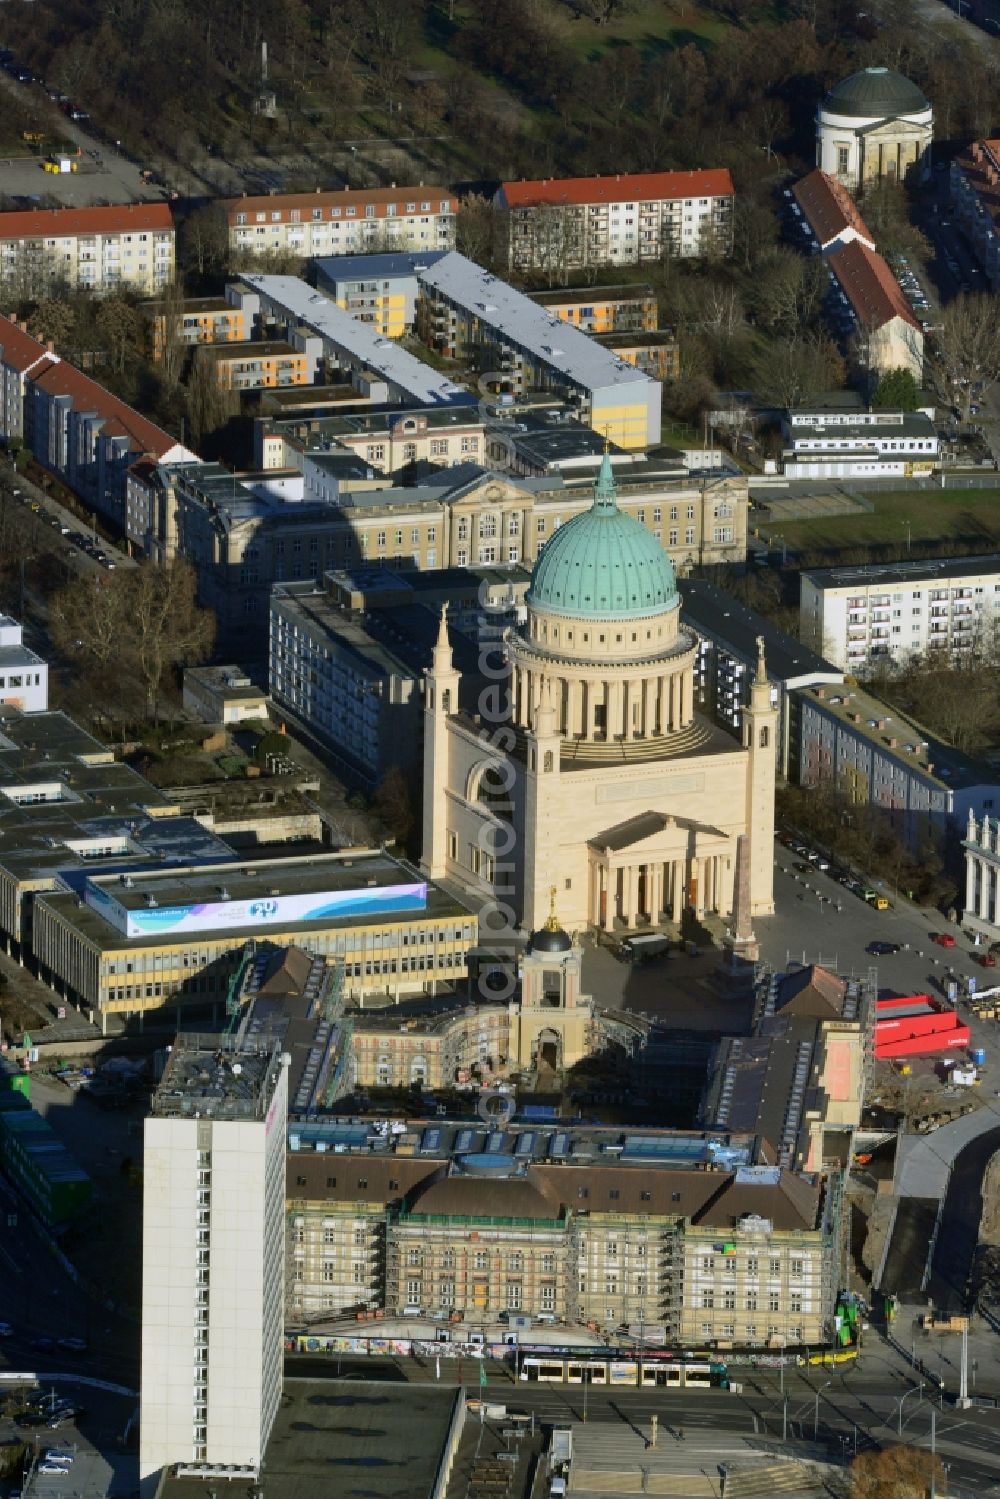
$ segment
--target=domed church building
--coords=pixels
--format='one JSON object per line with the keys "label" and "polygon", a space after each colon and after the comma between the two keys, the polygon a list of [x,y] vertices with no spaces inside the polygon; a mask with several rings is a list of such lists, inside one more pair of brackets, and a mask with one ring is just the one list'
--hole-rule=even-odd
{"label": "domed church building", "polygon": [[871,66],[853,74],[830,90],[816,112],[816,165],[854,193],[879,180],[897,181],[928,166],[933,134],[933,108],[919,87],[900,73],[883,66]]}
{"label": "domed church building", "polygon": [[562,924],[570,931],[593,927],[622,932],[680,923],[684,909],[727,916],[734,910],[737,839],[747,835],[741,856],[751,915],[771,912],[776,712],[761,660],[743,727],[742,743],[696,714],[694,706],[695,638],[680,625],[680,602],[671,561],[647,528],[619,510],[610,459],[605,455],[590,507],[555,532],[537,561],[527,596],[527,619],[506,641],[509,677],[484,694],[476,717],[459,712],[458,679],[443,623],[425,691],[423,869],[430,878],[453,880],[484,901],[493,896],[539,947],[554,893]]}

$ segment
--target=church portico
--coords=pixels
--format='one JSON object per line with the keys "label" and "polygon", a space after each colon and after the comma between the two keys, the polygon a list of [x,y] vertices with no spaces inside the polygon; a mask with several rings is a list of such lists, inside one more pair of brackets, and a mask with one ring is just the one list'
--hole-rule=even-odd
{"label": "church portico", "polygon": [[630,931],[642,925],[681,924],[685,909],[690,908],[698,917],[708,914],[728,915],[732,908],[735,841],[722,831],[649,811],[593,837],[589,843],[589,924],[610,933],[618,926]]}

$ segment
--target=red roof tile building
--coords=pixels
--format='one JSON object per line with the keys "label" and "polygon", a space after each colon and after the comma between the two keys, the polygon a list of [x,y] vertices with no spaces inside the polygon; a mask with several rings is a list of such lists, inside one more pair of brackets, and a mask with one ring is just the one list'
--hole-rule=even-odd
{"label": "red roof tile building", "polygon": [[827,261],[841,305],[851,316],[858,345],[856,354],[869,370],[879,374],[898,368],[910,370],[918,384],[922,384],[924,337],[923,330],[886,261],[883,257],[856,240],[831,253]]}
{"label": "red roof tile building", "polygon": [[330,256],[398,250],[425,251],[446,250],[454,248],[457,196],[437,185],[420,184],[407,186],[245,197],[226,203],[230,249],[248,257],[269,253],[299,256]]}
{"label": "red roof tile building", "polygon": [[981,139],[973,143],[953,159],[950,169],[950,180],[955,214],[979,261],[994,291],[1000,291],[1000,139]]}
{"label": "red roof tile building", "polygon": [[69,288],[108,292],[124,285],[151,295],[173,280],[175,267],[175,232],[172,212],[167,204],[144,202],[96,207],[44,209],[0,213],[0,284],[10,299],[37,297],[63,284]]}
{"label": "red roof tile building", "polygon": [[846,188],[838,181],[817,168],[796,183],[791,192],[799,212],[801,225],[811,245],[825,255],[856,240],[874,252],[875,239]]}
{"label": "red roof tile building", "polygon": [[0,390],[4,399],[0,421],[0,440],[23,442],[42,466],[62,480],[87,506],[124,528],[129,468],[140,458],[177,462],[197,457],[171,436],[30,335],[16,320],[0,316]]}
{"label": "red roof tile building", "polygon": [[502,183],[494,201],[509,214],[509,263],[511,270],[565,272],[590,265],[631,264],[658,260],[666,256],[728,255],[732,248],[733,185],[729,170],[711,169]]}

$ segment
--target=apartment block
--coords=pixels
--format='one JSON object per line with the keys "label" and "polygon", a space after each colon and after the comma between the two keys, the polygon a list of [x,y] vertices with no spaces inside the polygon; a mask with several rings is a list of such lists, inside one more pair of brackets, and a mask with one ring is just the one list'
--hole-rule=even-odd
{"label": "apartment block", "polygon": [[644,448],[659,442],[661,419],[661,385],[535,301],[455,251],[421,272],[417,318],[418,332],[427,345],[450,357],[471,361],[489,378],[516,397],[535,389],[570,401],[583,425],[591,426],[625,449]]}
{"label": "apartment block", "polygon": [[585,267],[656,261],[667,256],[724,256],[732,252],[734,188],[728,169],[685,171],[501,183],[496,196],[497,206],[509,215],[508,264],[512,270],[563,273]]}
{"label": "apartment block", "polygon": [[598,1127],[536,1128],[504,1132],[500,1144],[484,1128],[446,1121],[380,1133],[374,1125],[328,1122],[294,1124],[290,1129],[286,1187],[289,1230],[288,1317],[295,1319],[382,1308],[390,1315],[440,1316],[486,1327],[514,1314],[591,1326],[612,1340],[630,1326],[662,1327],[667,1342],[772,1347],[823,1342],[830,1338],[840,1267],[839,1184],[837,1174],[801,1173],[755,1164],[753,1137],[720,1131],[623,1133]]}
{"label": "apartment block", "polygon": [[175,307],[165,307],[162,301],[146,302],[140,309],[145,320],[148,350],[154,361],[159,363],[169,339],[185,346],[203,344],[245,342],[249,337],[250,330],[243,310],[222,297],[185,299]]}
{"label": "apartment block", "polygon": [[607,334],[648,332],[658,329],[658,303],[655,291],[651,286],[632,285],[610,286],[568,287],[532,293],[530,297],[551,315],[556,316],[585,332],[598,335]]}
{"label": "apartment block", "polygon": [[151,294],[173,281],[175,269],[175,229],[170,206],[160,203],[135,203],[123,205],[9,211],[0,218],[0,283],[9,299],[37,298],[64,285],[71,290],[91,290],[97,293],[130,289]]}
{"label": "apartment block", "polygon": [[952,159],[949,180],[954,214],[994,292],[1000,291],[1000,139],[982,139],[974,142]]}
{"label": "apartment block", "polygon": [[1000,622],[1000,561],[995,554],[948,559],[814,570],[801,574],[800,607],[800,635],[804,643],[847,671],[857,671],[880,659],[902,664],[911,656],[935,652],[963,658],[994,637]]}
{"label": "apartment block", "polygon": [[679,581],[683,623],[695,634],[698,644],[694,673],[696,702],[707,714],[736,737],[740,737],[759,657],[759,641],[764,641],[766,668],[772,704],[778,711],[776,747],[777,770],[787,779],[798,770],[800,733],[797,688],[820,684],[835,686],[843,681],[844,672],[710,581],[688,578]]}
{"label": "apartment block", "polygon": [[412,774],[422,762],[424,679],[439,634],[441,607],[447,607],[450,646],[465,675],[460,696],[462,707],[474,713],[482,687],[480,646],[486,639],[499,641],[505,628],[515,624],[531,577],[526,568],[440,568],[401,573],[377,564],[326,574],[322,580],[275,584],[270,599],[269,685],[277,710],[289,712],[309,729],[351,773],[373,787],[393,764]]}
{"label": "apartment block", "polygon": [[29,447],[36,461],[67,485],[89,507],[124,529],[130,468],[142,457],[183,462],[196,456],[146,418],[30,336],[15,321],[0,316],[0,389],[3,399],[1,440],[21,440]]}
{"label": "apartment block", "polygon": [[597,340],[603,348],[632,366],[651,379],[662,382],[679,379],[681,371],[680,347],[675,334],[667,329],[643,333],[630,333],[622,332],[597,335]]}
{"label": "apartment block", "polygon": [[951,821],[963,827],[971,809],[977,816],[1000,806],[1000,777],[994,766],[974,760],[931,736],[895,709],[853,686],[840,690],[821,687],[798,689],[800,733],[799,781],[803,786],[830,786],[853,806],[880,810],[916,853],[925,841],[939,839]]}
{"label": "apartment block", "polygon": [[433,263],[445,253],[443,249],[422,254],[409,253],[331,256],[315,260],[312,267],[318,288],[342,309],[360,321],[371,323],[384,337],[397,338],[414,328],[419,268]]}
{"label": "apartment block", "polygon": [[316,352],[307,348],[296,348],[286,341],[280,340],[253,340],[241,343],[214,344],[205,350],[204,357],[209,361],[219,387],[228,390],[247,390],[265,388],[280,388],[312,384],[316,373]]}
{"label": "apartment block", "polygon": [[32,376],[57,361],[53,345],[41,343],[27,332],[26,324],[14,316],[0,318],[0,438],[9,445],[15,445],[24,438],[24,418],[29,382]]}
{"label": "apartment block", "polygon": [[447,250],[454,246],[457,199],[449,190],[435,185],[420,184],[413,186],[328,191],[294,194],[275,194],[231,200],[226,206],[230,250],[242,257],[280,253],[302,257],[365,254],[399,250],[424,251]]}
{"label": "apartment block", "polygon": [[237,1031],[221,1035],[180,1033],[175,1041],[145,1124],[141,1373],[140,1482],[151,1494],[164,1467],[175,1467],[179,1476],[254,1480],[259,1472],[281,1398],[283,1367],[284,1251],[284,1166],[286,1147],[287,1075],[285,1058],[276,1046]]}
{"label": "apartment block", "polygon": [[381,404],[414,407],[469,405],[470,393],[381,333],[369,323],[358,319],[296,276],[251,274],[226,288],[228,299],[245,310],[258,332],[267,337],[283,337],[296,344],[301,340],[314,340],[329,373],[338,372],[342,383],[352,386],[358,394]]}

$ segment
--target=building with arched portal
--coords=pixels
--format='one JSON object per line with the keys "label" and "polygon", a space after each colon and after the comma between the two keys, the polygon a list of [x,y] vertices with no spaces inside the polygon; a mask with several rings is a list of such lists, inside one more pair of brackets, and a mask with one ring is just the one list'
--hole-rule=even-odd
{"label": "building with arched portal", "polygon": [[910,173],[927,167],[933,136],[933,108],[919,87],[900,73],[881,65],[865,68],[838,83],[826,94],[816,113],[816,166],[854,193],[877,181],[901,181]]}
{"label": "building with arched portal", "polygon": [[430,877],[455,881],[484,903],[494,900],[508,924],[533,933],[542,928],[553,887],[566,929],[596,928],[620,932],[680,922],[684,914],[729,916],[733,905],[737,838],[746,833],[751,914],[772,911],[775,707],[761,657],[738,739],[697,715],[694,705],[695,637],[680,625],[680,603],[671,561],[656,537],[619,509],[611,464],[605,457],[590,507],[552,535],[534,568],[524,623],[510,634],[475,715],[459,709],[459,681],[443,621],[425,689],[423,869]]}

